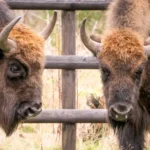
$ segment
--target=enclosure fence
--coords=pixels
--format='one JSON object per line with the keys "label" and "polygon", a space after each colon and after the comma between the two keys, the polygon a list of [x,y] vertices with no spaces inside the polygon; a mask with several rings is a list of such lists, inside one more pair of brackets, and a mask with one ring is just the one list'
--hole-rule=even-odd
{"label": "enclosure fence", "polygon": [[76,49],[75,48],[76,41],[75,36],[75,21],[76,23],[75,12],[77,10],[105,10],[110,2],[112,0],[6,0],[11,9],[29,9],[36,10],[34,9],[46,10],[44,9],[51,10],[62,10],[61,14],[62,30],[62,56],[46,56],[45,69],[62,69],[62,109],[54,110],[44,110],[36,117],[25,122],[30,123],[63,123],[62,132],[62,150],[76,150],[76,123],[103,123],[107,122],[106,120],[107,110],[103,109],[95,110],[76,110],[75,107],[75,80],[76,78],[75,69],[98,69],[98,60],[94,57],[75,56]]}

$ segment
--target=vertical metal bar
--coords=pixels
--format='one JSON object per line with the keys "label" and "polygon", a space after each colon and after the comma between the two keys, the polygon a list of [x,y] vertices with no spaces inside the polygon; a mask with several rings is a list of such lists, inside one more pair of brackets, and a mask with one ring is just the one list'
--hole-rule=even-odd
{"label": "vertical metal bar", "polygon": [[[62,11],[61,17],[62,21],[62,55],[75,55],[75,11]],[[62,105],[63,109],[74,109],[75,107],[75,76],[75,70],[62,70]],[[62,150],[75,150],[76,148],[76,124],[63,124],[62,133]]]}

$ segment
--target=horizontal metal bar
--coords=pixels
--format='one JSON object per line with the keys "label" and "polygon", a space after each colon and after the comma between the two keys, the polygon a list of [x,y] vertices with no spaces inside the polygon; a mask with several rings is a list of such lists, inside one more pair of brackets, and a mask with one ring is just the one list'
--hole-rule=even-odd
{"label": "horizontal metal bar", "polygon": [[107,110],[105,109],[100,109],[84,110],[66,109],[62,109],[58,110],[43,110],[39,115],[34,118],[29,119],[24,122],[25,123],[106,123],[107,121]]}
{"label": "horizontal metal bar", "polygon": [[110,2],[112,0],[5,0],[12,9],[40,9],[63,10],[105,10]]}
{"label": "horizontal metal bar", "polygon": [[81,56],[69,55],[66,55],[62,56],[46,56],[45,67],[47,69],[98,69],[99,67],[99,63],[97,58],[95,57],[89,57]]}

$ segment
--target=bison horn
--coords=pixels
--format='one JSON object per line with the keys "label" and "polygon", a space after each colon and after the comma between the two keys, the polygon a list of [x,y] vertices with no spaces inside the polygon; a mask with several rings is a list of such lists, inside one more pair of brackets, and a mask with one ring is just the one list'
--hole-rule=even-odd
{"label": "bison horn", "polygon": [[86,19],[85,18],[82,22],[80,30],[80,33],[81,39],[84,45],[96,56],[97,54],[100,50],[102,46],[102,44],[94,41],[89,38],[86,33],[85,28]]}
{"label": "bison horn", "polygon": [[53,17],[51,21],[40,33],[41,37],[42,36],[46,41],[47,39],[50,35],[53,30],[54,27],[57,19],[57,12],[55,11],[53,15]]}
{"label": "bison horn", "polygon": [[100,43],[101,43],[101,40],[100,35],[96,34],[92,34],[91,36],[90,34],[90,38],[94,41]]}
{"label": "bison horn", "polygon": [[8,38],[9,35],[12,29],[21,18],[22,17],[18,17],[16,18],[9,23],[9,24],[4,27],[0,34],[0,48],[5,52],[9,52],[12,48],[16,48],[16,43],[12,40]]}

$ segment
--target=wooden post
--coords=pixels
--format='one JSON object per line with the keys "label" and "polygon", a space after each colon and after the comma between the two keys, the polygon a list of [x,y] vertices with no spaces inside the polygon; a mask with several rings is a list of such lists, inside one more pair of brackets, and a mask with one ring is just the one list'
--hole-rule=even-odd
{"label": "wooden post", "polygon": [[[75,55],[75,11],[62,11],[61,17],[62,21],[62,55]],[[62,70],[62,105],[63,109],[75,109],[75,70]],[[76,150],[76,124],[68,124],[64,123],[63,125],[62,132],[62,150]]]}

